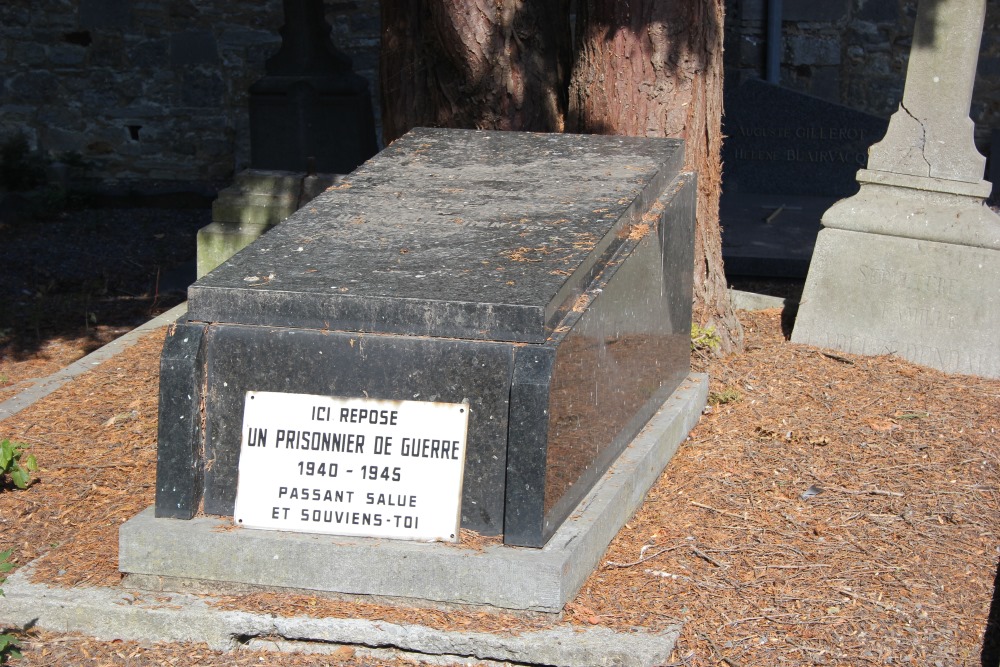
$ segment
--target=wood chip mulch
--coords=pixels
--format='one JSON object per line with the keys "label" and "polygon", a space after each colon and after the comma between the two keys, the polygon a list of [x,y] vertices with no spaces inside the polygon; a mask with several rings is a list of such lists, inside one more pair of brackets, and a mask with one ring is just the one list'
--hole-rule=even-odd
{"label": "wood chip mulch", "polygon": [[[445,612],[269,593],[224,598],[223,605],[258,612],[370,618],[439,628],[512,633],[563,623],[658,630],[676,622],[684,625],[671,665],[996,665],[999,626],[987,631],[1000,545],[1000,445],[1000,382],[936,372],[889,356],[868,358],[791,344],[783,336],[779,311],[740,314],[748,337],[744,354],[696,363],[711,375],[712,406],[651,491],[644,506],[613,541],[600,566],[558,619],[469,610]],[[36,578],[60,586],[117,586],[117,527],[154,501],[158,353],[164,336],[162,330],[0,425],[0,437],[28,443],[41,466],[37,482],[26,491],[0,490],[0,551],[12,547],[20,565],[39,557]],[[410,662],[363,659],[350,651],[332,656],[216,653],[198,645],[105,642],[32,631],[22,641],[25,657],[14,665],[404,665]]]}

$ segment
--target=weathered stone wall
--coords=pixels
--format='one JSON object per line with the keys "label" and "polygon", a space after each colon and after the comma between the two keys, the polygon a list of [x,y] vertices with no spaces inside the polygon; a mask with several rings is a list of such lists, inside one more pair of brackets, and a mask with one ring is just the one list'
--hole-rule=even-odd
{"label": "weathered stone wall", "polygon": [[[22,130],[33,146],[51,155],[79,153],[90,166],[88,173],[108,184],[158,181],[225,182],[249,162],[247,90],[263,73],[264,61],[280,47],[281,0],[0,0],[0,140]],[[784,0],[781,79],[784,86],[887,117],[901,100],[917,0]],[[370,80],[378,128],[378,86],[379,0],[325,0],[333,41],[353,58],[355,70]],[[764,68],[767,0],[727,0],[726,59],[729,81],[761,76]],[[992,128],[1000,128],[1000,0],[990,0],[972,112],[980,145],[987,146]]]}
{"label": "weathered stone wall", "polygon": [[[87,172],[106,184],[160,181],[226,181],[249,160],[247,90],[264,72],[264,61],[281,46],[282,0],[3,0],[0,4],[0,139],[18,131],[26,134],[32,146],[51,155],[78,153],[89,165]],[[377,74],[378,0],[326,1],[334,42],[354,59],[356,71],[374,80]]]}
{"label": "weathered stone wall", "polygon": [[[884,117],[891,115],[901,101],[918,0],[783,0],[781,60],[781,85]],[[765,72],[767,0],[727,0],[726,50],[727,74],[731,83],[750,77],[763,77]],[[980,142],[986,144],[992,128],[1000,128],[1000,0],[989,0],[972,112]]]}

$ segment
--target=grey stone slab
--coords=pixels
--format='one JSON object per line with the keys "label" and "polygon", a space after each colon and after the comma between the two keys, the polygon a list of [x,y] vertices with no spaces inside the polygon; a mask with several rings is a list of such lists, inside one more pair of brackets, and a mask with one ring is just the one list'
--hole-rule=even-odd
{"label": "grey stone slab", "polygon": [[5,597],[0,600],[0,627],[28,627],[66,633],[81,633],[104,641],[191,642],[207,644],[212,650],[237,651],[243,647],[287,651],[319,652],[339,645],[355,647],[361,657],[437,658],[436,664],[467,664],[472,659],[528,665],[575,667],[655,667],[669,658],[679,634],[679,626],[669,626],[659,632],[619,632],[600,627],[583,629],[569,625],[511,635],[436,630],[430,627],[345,618],[315,618],[229,611],[214,606],[210,597],[178,593],[150,596],[117,588],[58,588],[30,582],[32,564],[16,572],[5,583]]}
{"label": "grey stone slab", "polygon": [[209,590],[216,590],[225,582],[265,587],[320,590],[340,593],[384,596],[555,612],[572,598],[600,560],[613,536],[642,503],[645,494],[698,419],[707,397],[707,377],[693,374],[674,392],[542,549],[535,549],[496,545],[479,551],[443,544],[232,528],[232,519],[199,516],[189,521],[154,518],[151,508],[124,524],[120,532],[119,569],[146,587],[179,580],[198,580]]}
{"label": "grey stone slab", "polygon": [[729,291],[733,308],[740,310],[744,310],[755,311],[795,306],[789,299],[763,294],[731,289]]}
{"label": "grey stone slab", "polygon": [[946,371],[995,378],[1000,377],[1000,354],[995,333],[1000,329],[1000,250],[836,229],[824,229],[819,236],[792,336],[792,341],[867,355],[894,354],[916,363]]}
{"label": "grey stone slab", "polygon": [[[1000,250],[1000,217],[985,205],[981,197],[941,190],[934,179],[865,170],[858,177],[887,176],[891,178],[863,182],[857,195],[837,202],[823,215],[822,222],[825,227],[830,228]],[[969,185],[953,181],[943,187],[953,191],[955,185]]]}
{"label": "grey stone slab", "polygon": [[[683,151],[678,141],[608,137],[418,130],[393,144],[333,190],[325,192],[266,237],[193,285],[189,293],[192,320],[536,342],[545,340],[564,311],[593,278],[599,263],[617,248],[620,232],[638,220],[683,165]],[[254,276],[268,277],[263,281],[247,280]]]}

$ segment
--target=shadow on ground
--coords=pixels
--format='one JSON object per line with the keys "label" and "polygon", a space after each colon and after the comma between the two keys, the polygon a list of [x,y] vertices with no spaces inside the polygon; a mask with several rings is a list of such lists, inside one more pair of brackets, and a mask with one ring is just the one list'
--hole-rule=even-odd
{"label": "shadow on ground", "polygon": [[0,223],[0,245],[4,250],[0,273],[0,358],[19,360],[33,356],[50,340],[66,338],[86,339],[94,349],[102,344],[100,331],[112,327],[132,328],[183,300],[187,284],[193,281],[197,230],[212,221],[209,207],[169,208],[104,206],[65,211],[47,219],[7,219]]}

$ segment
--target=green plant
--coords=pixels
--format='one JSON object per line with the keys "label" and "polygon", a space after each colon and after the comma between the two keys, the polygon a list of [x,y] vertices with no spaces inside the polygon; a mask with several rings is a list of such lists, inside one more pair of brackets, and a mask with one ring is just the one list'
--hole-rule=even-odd
{"label": "green plant", "polygon": [[[11,658],[20,658],[22,657],[16,645],[16,637],[9,634],[0,634],[0,665],[4,664]],[[14,549],[10,549],[0,553],[0,585],[7,579],[3,575],[12,570],[15,565],[9,561]],[[0,587],[0,597],[3,597],[3,591]]]}
{"label": "green plant", "polygon": [[710,392],[708,398],[708,403],[711,405],[720,405],[737,402],[743,398],[741,394],[736,388],[728,387],[719,392]]}
{"label": "green plant", "polygon": [[6,664],[9,658],[19,659],[23,656],[18,649],[16,642],[17,638],[13,635],[9,634],[0,634],[0,665]]}
{"label": "green plant", "polygon": [[[0,552],[0,585],[7,579],[3,575],[10,571],[15,567],[14,564],[9,561],[13,553],[13,549],[9,549],[3,552]],[[3,596],[3,591],[0,587],[0,596]]]}
{"label": "green plant", "polygon": [[34,455],[29,455],[21,460],[24,455],[25,445],[5,439],[0,443],[0,481],[5,476],[9,476],[14,485],[20,489],[26,489],[30,482],[30,472],[37,470],[37,463]]}
{"label": "green plant", "polygon": [[692,351],[715,351],[721,346],[721,338],[714,327],[702,327],[698,324],[692,323],[691,328],[691,347]]}

